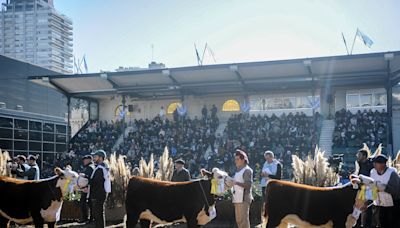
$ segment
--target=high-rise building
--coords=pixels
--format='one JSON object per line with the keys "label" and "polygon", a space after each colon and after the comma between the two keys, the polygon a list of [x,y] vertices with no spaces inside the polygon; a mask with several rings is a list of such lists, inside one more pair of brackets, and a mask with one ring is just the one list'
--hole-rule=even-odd
{"label": "high-rise building", "polygon": [[72,73],[73,66],[72,58],[73,56],[72,20],[56,11],[53,4],[53,0],[8,0],[1,5],[0,20],[0,54],[32,63],[60,73]]}

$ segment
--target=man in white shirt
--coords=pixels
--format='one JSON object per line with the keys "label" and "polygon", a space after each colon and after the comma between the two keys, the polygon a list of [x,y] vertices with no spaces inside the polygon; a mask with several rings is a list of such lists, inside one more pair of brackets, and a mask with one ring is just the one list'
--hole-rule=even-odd
{"label": "man in white shirt", "polygon": [[237,226],[239,228],[250,228],[249,213],[251,203],[253,199],[252,194],[253,171],[248,165],[249,161],[247,155],[243,150],[237,149],[235,155],[235,163],[237,170],[234,177],[233,186],[233,194],[232,201],[234,205],[235,209],[235,215]]}
{"label": "man in white shirt", "polygon": [[385,155],[382,154],[377,156],[373,159],[374,170],[373,168],[371,171],[370,177],[373,178],[377,185],[378,189],[378,196],[374,203],[379,212],[379,222],[381,228],[396,227],[400,227],[398,212],[399,214],[400,190],[400,178],[395,169],[391,167],[387,167],[386,163],[388,159]]}
{"label": "man in white shirt", "polygon": [[268,150],[264,152],[264,154],[265,162],[262,168],[260,185],[262,188],[262,195],[265,200],[265,192],[268,181],[268,180],[272,179],[276,179],[280,180],[281,178],[282,170],[282,166],[280,162],[274,158],[274,153]]}

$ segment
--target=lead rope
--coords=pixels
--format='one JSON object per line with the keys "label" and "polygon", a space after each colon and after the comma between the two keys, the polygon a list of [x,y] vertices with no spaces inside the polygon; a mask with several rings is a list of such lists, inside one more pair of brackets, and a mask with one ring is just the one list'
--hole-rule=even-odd
{"label": "lead rope", "polygon": [[208,207],[209,209],[210,207],[210,205],[207,199],[205,192],[201,183],[201,179],[199,182],[203,195]]}

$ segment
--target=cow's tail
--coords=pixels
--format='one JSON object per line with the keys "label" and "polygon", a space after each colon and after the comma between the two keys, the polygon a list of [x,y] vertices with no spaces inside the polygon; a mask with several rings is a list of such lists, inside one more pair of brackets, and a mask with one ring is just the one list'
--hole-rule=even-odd
{"label": "cow's tail", "polygon": [[127,225],[127,214],[125,214],[123,218],[123,228],[126,228],[127,227],[126,223]]}

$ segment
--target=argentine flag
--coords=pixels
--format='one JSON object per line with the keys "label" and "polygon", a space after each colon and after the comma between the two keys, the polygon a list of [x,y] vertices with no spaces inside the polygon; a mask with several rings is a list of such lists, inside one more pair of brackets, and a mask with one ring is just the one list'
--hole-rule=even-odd
{"label": "argentine flag", "polygon": [[356,36],[369,48],[373,45],[373,41],[366,35],[358,29],[357,30]]}

